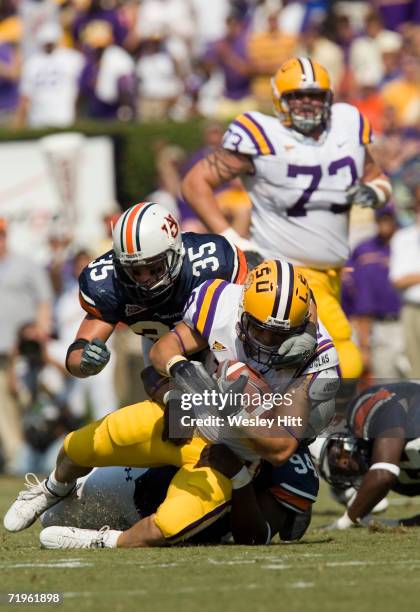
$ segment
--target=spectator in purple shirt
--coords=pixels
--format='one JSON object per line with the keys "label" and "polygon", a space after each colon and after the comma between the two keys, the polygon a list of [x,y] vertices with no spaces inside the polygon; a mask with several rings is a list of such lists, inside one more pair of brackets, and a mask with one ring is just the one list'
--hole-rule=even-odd
{"label": "spectator in purple shirt", "polygon": [[381,209],[377,210],[375,214],[377,233],[374,237],[364,241],[357,246],[352,253],[346,273],[343,279],[343,306],[356,330],[363,357],[366,377],[372,376],[376,378],[400,378],[405,372],[404,348],[402,341],[403,335],[400,320],[401,299],[399,294],[390,281],[389,274],[390,240],[398,228],[395,212],[391,204]]}
{"label": "spectator in purple shirt", "polygon": [[[18,85],[21,72],[21,55],[18,46],[20,35],[20,28],[16,19],[12,17],[2,20],[0,31],[0,122],[5,122],[11,118],[17,106],[19,95],[19,89]],[[2,16],[0,11],[0,21]]]}
{"label": "spectator in purple shirt", "polygon": [[238,12],[231,12],[226,21],[227,31],[224,37],[210,45],[204,57],[204,62],[209,70],[219,69],[222,73],[224,78],[224,92],[223,97],[219,102],[216,112],[216,117],[221,120],[230,118],[253,107],[255,103],[250,91],[251,78],[254,72],[253,68],[249,59],[247,50],[249,33],[247,20]]}
{"label": "spectator in purple shirt", "polygon": [[81,44],[83,41],[83,32],[88,25],[93,22],[104,22],[110,25],[112,29],[113,39],[116,45],[123,45],[125,39],[127,34],[127,30],[120,20],[118,12],[114,9],[107,9],[102,7],[103,2],[100,0],[76,0],[75,4],[79,8],[74,21],[72,31],[75,42]]}

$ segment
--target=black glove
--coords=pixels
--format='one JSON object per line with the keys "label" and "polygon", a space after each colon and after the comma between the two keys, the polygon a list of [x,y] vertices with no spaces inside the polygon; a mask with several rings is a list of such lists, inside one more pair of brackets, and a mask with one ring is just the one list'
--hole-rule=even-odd
{"label": "black glove", "polygon": [[170,369],[170,375],[174,378],[175,387],[184,393],[192,395],[197,393],[202,395],[206,391],[212,391],[219,392],[219,389],[215,381],[205,369],[202,363],[191,361],[183,360],[175,363]]}
{"label": "black glove", "polygon": [[109,361],[111,355],[103,341],[95,337],[90,343],[86,344],[83,350],[81,359],[80,368],[81,372],[88,376],[99,374]]}
{"label": "black glove", "polygon": [[174,445],[179,446],[189,442],[192,438],[194,433],[195,427],[194,425],[182,425],[181,418],[187,414],[189,414],[182,409],[182,392],[177,389],[173,389],[165,393],[164,402],[164,417],[162,436],[162,441],[171,441]]}
{"label": "black glove", "polygon": [[375,209],[381,206],[381,203],[378,196],[376,192],[373,188],[366,184],[362,183],[356,183],[347,190],[347,203],[353,205],[358,205],[364,208],[371,208]]}

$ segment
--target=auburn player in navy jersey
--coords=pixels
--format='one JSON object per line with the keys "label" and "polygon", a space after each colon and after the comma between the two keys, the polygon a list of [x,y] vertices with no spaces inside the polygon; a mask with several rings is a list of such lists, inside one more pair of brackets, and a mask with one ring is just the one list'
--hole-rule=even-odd
{"label": "auburn player in navy jersey", "polygon": [[109,360],[110,354],[105,344],[118,322],[125,323],[136,333],[149,340],[149,346],[182,319],[183,310],[188,298],[196,287],[206,280],[220,278],[240,284],[245,280],[247,269],[246,259],[242,251],[221,236],[210,234],[181,233],[177,220],[161,205],[151,202],[143,202],[132,207],[122,214],[113,229],[113,249],[91,262],[83,271],[79,278],[80,302],[87,314],[78,331],[75,341],[70,346],[67,353],[66,365],[71,374],[82,378],[100,373]]}
{"label": "auburn player in navy jersey", "polygon": [[[376,504],[386,496],[390,490],[409,497],[420,495],[420,385],[412,382],[398,382],[370,387],[357,396],[349,406],[347,417],[348,432],[340,434],[332,434],[326,438],[320,451],[319,460],[320,474],[335,487],[344,489],[354,486],[358,492],[351,501],[345,514],[333,523],[329,528],[336,529],[345,529],[359,523],[361,519],[370,513]],[[420,525],[420,515],[409,519],[401,519],[400,524],[407,526]]]}

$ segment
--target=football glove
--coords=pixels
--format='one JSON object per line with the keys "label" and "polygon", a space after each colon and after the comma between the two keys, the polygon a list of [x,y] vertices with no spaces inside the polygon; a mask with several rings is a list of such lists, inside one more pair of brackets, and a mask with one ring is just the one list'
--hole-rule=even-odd
{"label": "football glove", "polygon": [[316,331],[316,327],[314,323],[308,322],[303,333],[301,334],[292,336],[284,341],[278,350],[278,354],[283,357],[282,362],[282,366],[296,366],[304,363],[309,360],[314,353],[317,346]]}
{"label": "football glove", "polygon": [[362,183],[357,183],[348,189],[346,193],[347,197],[347,203],[353,205],[358,205],[364,208],[371,208],[375,209],[383,205],[382,204],[376,192],[373,188],[366,184]]}
{"label": "football glove", "polygon": [[102,371],[102,370],[107,364],[111,355],[103,341],[97,338],[95,338],[84,347],[81,358],[80,367],[81,372],[87,376],[95,375]]}
{"label": "football glove", "polygon": [[193,437],[195,426],[193,425],[183,425],[181,419],[186,413],[182,406],[182,392],[177,389],[173,389],[166,392],[163,399],[164,407],[164,412],[162,438],[163,441],[169,441],[178,446],[188,443]]}
{"label": "football glove", "polygon": [[202,363],[193,361],[183,360],[174,364],[170,369],[170,373],[174,380],[175,387],[182,392],[190,395],[195,394],[202,394],[206,391],[220,391],[215,381],[205,369]]}
{"label": "football glove", "polygon": [[245,250],[244,253],[246,259],[248,270],[250,270],[254,268],[260,264],[263,260],[263,258],[257,251],[253,250]]}

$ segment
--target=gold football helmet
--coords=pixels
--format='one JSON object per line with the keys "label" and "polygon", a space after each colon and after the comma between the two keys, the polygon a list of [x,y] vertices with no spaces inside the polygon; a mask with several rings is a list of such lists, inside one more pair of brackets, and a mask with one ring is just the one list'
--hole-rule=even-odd
{"label": "gold football helmet", "polygon": [[274,111],[286,127],[290,127],[306,135],[311,133],[320,126],[325,126],[329,118],[333,96],[330,78],[327,70],[318,63],[306,57],[297,57],[284,62],[271,80]]}
{"label": "gold football helmet", "polygon": [[[306,278],[290,263],[278,260],[269,260],[261,263],[249,273],[245,284],[238,328],[238,335],[243,344],[246,355],[259,363],[275,368],[286,367],[286,362],[279,353],[279,349],[283,342],[291,336],[303,333],[309,318],[309,309],[311,297],[310,291]],[[296,364],[288,362],[287,366]]]}

